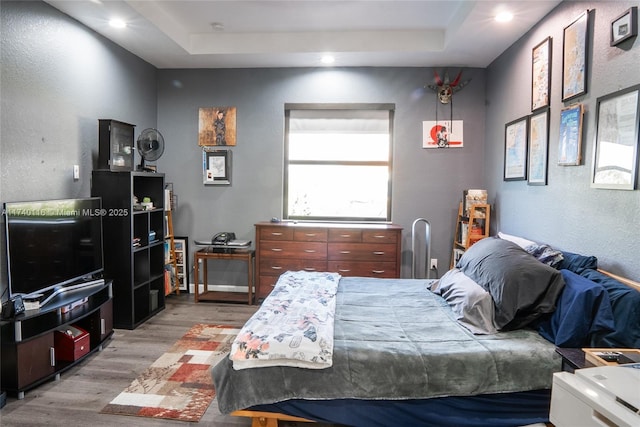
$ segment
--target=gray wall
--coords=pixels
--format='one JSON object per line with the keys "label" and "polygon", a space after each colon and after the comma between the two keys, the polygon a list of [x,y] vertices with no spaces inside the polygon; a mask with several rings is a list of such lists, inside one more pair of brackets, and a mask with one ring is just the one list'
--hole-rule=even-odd
{"label": "gray wall", "polygon": [[[91,171],[95,167],[98,153],[98,118],[111,118],[137,124],[136,136],[144,127],[155,127],[157,115],[156,69],[143,61],[43,2],[1,2],[1,57],[0,90],[2,94],[0,136],[0,202],[81,197],[89,196]],[[6,276],[4,232],[2,232],[0,290],[1,296],[6,288]],[[74,182],[72,173],[74,164],[80,165],[80,179]]]}
{"label": "gray wall", "polygon": [[[159,70],[158,91],[158,123],[166,142],[166,151],[157,165],[173,185],[178,198],[178,209],[174,216],[176,234],[202,240],[210,238],[214,231],[235,231],[239,238],[254,239],[254,223],[281,216],[282,206],[284,103],[338,102],[391,103],[396,105],[395,124],[392,221],[404,227],[403,256],[403,277],[409,277],[411,262],[411,226],[415,218],[424,217],[430,221],[432,228],[432,257],[439,259],[440,274],[448,269],[457,207],[465,188],[483,188],[485,70],[465,69],[462,80],[471,79],[470,83],[454,96],[454,119],[464,119],[465,147],[458,149],[422,149],[422,120],[435,120],[436,94],[423,86],[432,83],[434,70],[421,68],[311,68],[306,69]],[[237,146],[228,148],[232,151],[232,186],[205,186],[202,182],[202,150],[197,144],[199,107],[237,106]],[[438,118],[450,117],[450,107],[439,104]],[[459,69],[452,69],[450,78],[454,78]],[[418,229],[420,238],[424,230]]]}
{"label": "gray wall", "polygon": [[[487,69],[486,148],[486,180],[490,198],[495,202],[495,230],[519,235],[569,251],[597,256],[601,267],[616,273],[638,279],[640,275],[638,230],[640,226],[640,191],[603,190],[590,188],[595,129],[596,98],[640,83],[640,40],[635,38],[616,47],[609,46],[610,22],[631,6],[638,6],[638,2],[619,1],[579,2],[572,1],[562,3],[524,37],[512,46]],[[548,186],[528,186],[525,181],[507,182],[502,181],[505,123],[530,114],[531,49],[548,36],[552,37],[552,71]],[[583,103],[586,111],[583,132],[583,160],[580,166],[558,166],[559,114],[565,104],[561,101],[562,45],[563,29],[586,9],[591,9],[590,42],[588,68],[587,94],[574,101]]]}

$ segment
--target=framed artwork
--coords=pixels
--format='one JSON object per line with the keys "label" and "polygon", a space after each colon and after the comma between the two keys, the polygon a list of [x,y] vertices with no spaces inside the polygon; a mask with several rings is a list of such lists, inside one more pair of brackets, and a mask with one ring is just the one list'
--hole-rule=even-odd
{"label": "framed artwork", "polygon": [[529,122],[528,167],[528,185],[547,185],[548,157],[549,112],[549,108],[531,115]]}
{"label": "framed artwork", "polygon": [[423,141],[422,148],[459,148],[464,146],[463,139],[463,120],[446,120],[444,121],[423,121]]}
{"label": "framed artwork", "polygon": [[180,290],[189,293],[189,273],[190,265],[187,259],[189,254],[188,245],[188,237],[182,237],[176,236],[174,240],[176,256],[176,263],[178,268],[177,275]]}
{"label": "framed artwork", "polygon": [[597,98],[596,115],[596,137],[594,147],[594,155],[591,187],[609,189],[633,190],[636,188],[640,118],[640,84]]}
{"label": "framed artwork", "polygon": [[549,96],[551,81],[551,37],[548,37],[532,49],[532,98],[531,111],[535,111],[549,106]]}
{"label": "framed artwork", "polygon": [[208,107],[206,108],[199,108],[199,121],[198,146],[236,146],[236,107]]}
{"label": "framed artwork", "polygon": [[202,156],[203,166],[203,183],[206,185],[227,185],[231,184],[231,151],[223,149],[213,149],[208,147],[204,147]]}
{"label": "framed artwork", "polygon": [[637,6],[635,6],[630,8],[621,15],[612,21],[611,26],[611,40],[610,45],[614,46],[632,37],[636,36],[638,31],[637,14]]}
{"label": "framed artwork", "polygon": [[504,171],[504,181],[526,180],[527,164],[528,121],[528,117],[524,117],[505,124],[505,131]]}
{"label": "framed artwork", "polygon": [[580,165],[581,161],[582,143],[582,128],[584,109],[582,104],[578,104],[562,109],[560,116],[560,125],[558,151],[558,165],[565,166],[576,165]]}
{"label": "framed artwork", "polygon": [[587,71],[587,41],[588,31],[589,11],[587,10],[581,14],[570,24],[564,28],[563,35],[563,57],[562,100],[566,101],[586,93]]}

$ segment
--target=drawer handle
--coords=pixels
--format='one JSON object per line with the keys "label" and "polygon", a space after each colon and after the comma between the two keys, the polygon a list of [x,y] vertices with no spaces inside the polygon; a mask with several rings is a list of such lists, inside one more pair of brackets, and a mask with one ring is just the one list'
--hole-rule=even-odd
{"label": "drawer handle", "polygon": [[339,272],[344,273],[352,271],[349,269],[339,269]]}
{"label": "drawer handle", "polygon": [[272,248],[271,250],[275,252],[281,252],[284,250],[280,248]]}
{"label": "drawer handle", "polygon": [[100,321],[100,325],[101,335],[107,334],[106,333],[106,322],[104,318],[101,318]]}
{"label": "drawer handle", "polygon": [[383,251],[374,251],[373,254],[376,255],[383,255],[386,253]]}
{"label": "drawer handle", "polygon": [[344,250],[339,252],[342,254],[350,254],[351,252],[352,251]]}
{"label": "drawer handle", "polygon": [[382,274],[386,271],[384,270],[372,270],[372,273],[375,274]]}
{"label": "drawer handle", "polygon": [[307,271],[316,271],[316,269],[311,267],[305,267],[304,270]]}
{"label": "drawer handle", "polygon": [[271,232],[271,235],[274,236],[281,236],[284,234],[281,232]]}
{"label": "drawer handle", "polygon": [[318,251],[311,249],[305,249],[304,252],[307,253],[315,253]]}
{"label": "drawer handle", "polygon": [[55,367],[55,349],[54,347],[50,347],[50,366]]}
{"label": "drawer handle", "polygon": [[340,237],[344,238],[348,238],[352,236],[349,234],[341,234]]}
{"label": "drawer handle", "polygon": [[316,235],[316,233],[305,233],[305,236],[310,237],[315,237]]}
{"label": "drawer handle", "polygon": [[378,238],[381,239],[387,237],[384,235],[374,235],[374,238]]}
{"label": "drawer handle", "polygon": [[271,269],[276,270],[282,270],[282,267],[278,266],[272,266]]}

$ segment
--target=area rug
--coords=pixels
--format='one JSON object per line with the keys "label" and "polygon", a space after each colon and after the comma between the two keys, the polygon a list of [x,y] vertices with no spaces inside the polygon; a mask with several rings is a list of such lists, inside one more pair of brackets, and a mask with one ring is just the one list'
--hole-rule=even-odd
{"label": "area rug", "polygon": [[215,396],[215,392],[210,373],[210,368],[228,354],[233,340],[240,330],[230,326],[198,324],[193,327],[164,354],[159,358],[121,393],[102,409],[101,413],[170,419],[193,422],[199,421]]}

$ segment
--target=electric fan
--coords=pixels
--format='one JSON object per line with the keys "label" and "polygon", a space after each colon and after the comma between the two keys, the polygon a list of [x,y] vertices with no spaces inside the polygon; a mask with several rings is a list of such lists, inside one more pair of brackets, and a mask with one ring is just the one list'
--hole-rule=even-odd
{"label": "electric fan", "polygon": [[142,171],[155,171],[154,168],[145,167],[145,161],[154,161],[160,158],[164,151],[164,139],[162,135],[158,130],[151,128],[147,128],[141,132],[137,140],[137,150],[141,157],[141,162],[138,169]]}

